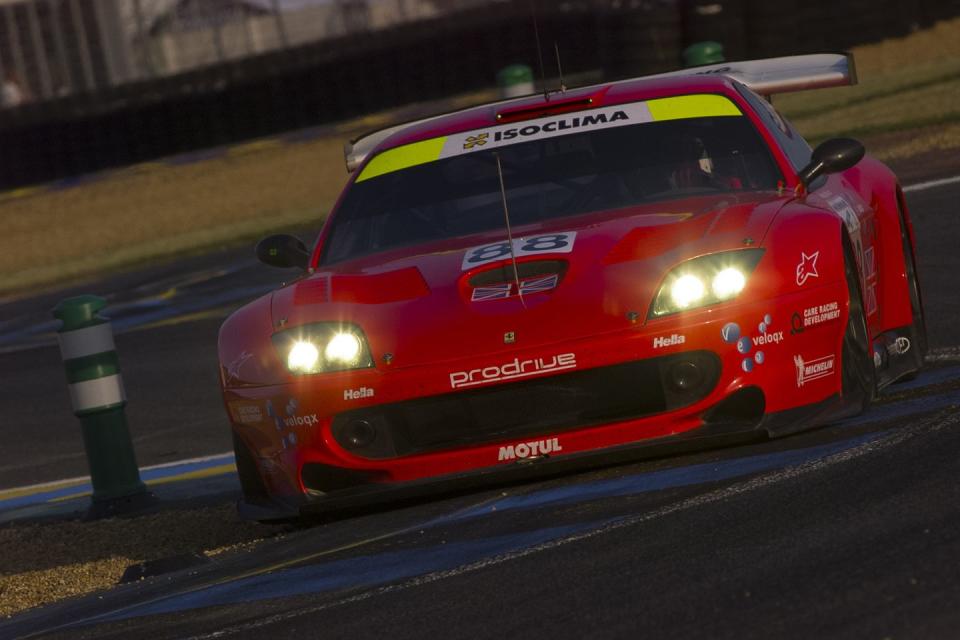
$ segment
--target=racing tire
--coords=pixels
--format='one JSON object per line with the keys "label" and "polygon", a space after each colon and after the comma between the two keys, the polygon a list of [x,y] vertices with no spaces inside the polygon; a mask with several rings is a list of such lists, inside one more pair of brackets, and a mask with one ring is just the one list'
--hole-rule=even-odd
{"label": "racing tire", "polygon": [[247,502],[255,504],[260,503],[269,503],[269,495],[259,473],[253,455],[234,431],[233,436],[233,444],[237,471],[243,498]]}
{"label": "racing tire", "polygon": [[845,402],[858,404],[861,412],[867,408],[876,395],[877,378],[870,338],[866,323],[860,280],[849,239],[844,234],[843,243],[845,274],[849,298],[849,308],[848,319],[844,334],[841,354],[842,396]]}
{"label": "racing tire", "polygon": [[916,272],[916,266],[912,244],[908,235],[902,211],[900,211],[900,225],[903,248],[904,263],[908,284],[909,294],[912,311],[912,323],[911,328],[918,368],[923,366],[928,349],[927,332],[920,288]]}

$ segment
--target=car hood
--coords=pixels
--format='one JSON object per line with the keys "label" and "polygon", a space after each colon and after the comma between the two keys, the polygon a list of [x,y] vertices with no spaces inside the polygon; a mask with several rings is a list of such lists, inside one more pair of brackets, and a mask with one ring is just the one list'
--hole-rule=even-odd
{"label": "car hood", "polygon": [[524,254],[518,260],[526,293],[521,300],[515,293],[513,265],[507,260],[464,270],[466,252],[505,240],[506,230],[382,253],[324,268],[274,293],[272,303],[273,327],[291,329],[310,322],[349,322],[363,329],[375,360],[388,355],[396,368],[536,347],[628,328],[631,314],[643,323],[660,282],[668,270],[685,259],[718,251],[761,245],[775,214],[790,199],[771,192],[705,196],[572,217],[512,229],[515,240],[549,234],[575,233],[572,250],[565,253]]}

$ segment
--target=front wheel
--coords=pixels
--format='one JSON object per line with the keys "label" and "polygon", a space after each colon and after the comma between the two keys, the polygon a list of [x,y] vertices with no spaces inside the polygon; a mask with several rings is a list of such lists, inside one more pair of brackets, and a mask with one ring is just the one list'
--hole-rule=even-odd
{"label": "front wheel", "polygon": [[876,395],[877,381],[876,372],[869,335],[866,323],[860,280],[849,239],[844,235],[843,242],[845,270],[849,301],[849,313],[842,346],[842,395],[846,402],[859,404],[861,412],[867,408]]}

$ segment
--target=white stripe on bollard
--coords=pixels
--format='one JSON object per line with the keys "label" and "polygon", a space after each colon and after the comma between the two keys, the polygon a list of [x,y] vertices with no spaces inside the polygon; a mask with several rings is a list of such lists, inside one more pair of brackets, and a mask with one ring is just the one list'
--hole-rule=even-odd
{"label": "white stripe on bollard", "polygon": [[57,333],[63,360],[67,360],[115,350],[115,345],[112,330],[110,323],[104,323],[72,331]]}
{"label": "white stripe on bollard", "polygon": [[117,404],[125,401],[126,399],[121,376],[119,374],[68,385],[74,411],[83,411]]}
{"label": "white stripe on bollard", "polygon": [[533,82],[522,82],[502,87],[500,91],[501,97],[506,98],[513,98],[531,94],[535,92],[535,88]]}

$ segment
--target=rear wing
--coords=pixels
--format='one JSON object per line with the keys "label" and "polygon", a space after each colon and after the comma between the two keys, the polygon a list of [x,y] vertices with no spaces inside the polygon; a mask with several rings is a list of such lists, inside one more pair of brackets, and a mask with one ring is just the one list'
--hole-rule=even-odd
{"label": "rear wing", "polygon": [[767,96],[783,93],[858,84],[853,56],[849,53],[799,55],[766,59],[714,64],[650,76],[646,78],[659,78],[714,74],[727,76],[738,81],[757,93]]}
{"label": "rear wing", "polygon": [[[725,75],[745,85],[756,93],[767,96],[782,93],[857,84],[857,79],[853,55],[848,53],[823,53],[715,64],[619,81],[612,84],[621,84],[643,79],[677,77],[696,75]],[[393,126],[366,134],[344,144],[344,155],[348,172],[354,171],[379,144],[395,133],[411,126],[419,125],[475,108],[480,105],[475,106]],[[518,99],[510,99],[487,104],[495,105],[513,102]],[[519,99],[529,99],[529,95]]]}

